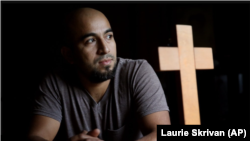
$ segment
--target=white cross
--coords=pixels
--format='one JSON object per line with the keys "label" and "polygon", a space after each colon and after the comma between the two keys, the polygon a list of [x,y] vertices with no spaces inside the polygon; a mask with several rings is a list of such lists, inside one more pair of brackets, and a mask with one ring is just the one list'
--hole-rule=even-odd
{"label": "white cross", "polygon": [[163,71],[171,71],[180,70],[181,81],[182,93],[183,104],[184,120],[184,125],[200,125],[200,120],[199,105],[197,88],[196,75],[196,70],[209,69],[213,69],[214,67],[212,53],[212,48],[205,47],[207,48],[202,47],[194,48],[193,46],[192,27],[188,25],[176,25],[177,31],[177,39],[178,47],[158,47],[159,56],[160,70]]}

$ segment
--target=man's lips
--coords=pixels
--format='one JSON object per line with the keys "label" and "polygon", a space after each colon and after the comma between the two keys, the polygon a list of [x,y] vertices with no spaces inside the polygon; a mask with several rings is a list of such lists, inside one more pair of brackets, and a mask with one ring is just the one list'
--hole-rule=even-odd
{"label": "man's lips", "polygon": [[104,59],[100,61],[99,60],[99,64],[104,65],[109,65],[111,63],[112,59]]}

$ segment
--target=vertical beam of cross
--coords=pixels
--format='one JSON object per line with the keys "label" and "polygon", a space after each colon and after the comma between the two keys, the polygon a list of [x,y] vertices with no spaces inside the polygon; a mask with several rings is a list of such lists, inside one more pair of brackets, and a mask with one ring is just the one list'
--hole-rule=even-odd
{"label": "vertical beam of cross", "polygon": [[213,69],[213,65],[212,48],[193,48],[193,44],[192,27],[187,25],[177,25],[177,37],[178,47],[159,47],[158,50],[159,54],[160,70],[163,71],[167,71],[180,70],[181,81],[182,93],[183,105],[184,119],[184,123],[187,125],[193,124],[200,125],[200,118],[199,105],[197,88],[196,75],[196,69]]}
{"label": "vertical beam of cross", "polygon": [[194,58],[193,43],[191,26],[183,26],[179,25],[181,26],[177,26],[177,34],[179,53],[180,72],[181,78],[181,82],[183,102],[183,109],[185,117],[185,124],[192,124],[195,120],[195,124],[200,124],[200,118],[198,100],[197,84],[196,79],[195,63]]}

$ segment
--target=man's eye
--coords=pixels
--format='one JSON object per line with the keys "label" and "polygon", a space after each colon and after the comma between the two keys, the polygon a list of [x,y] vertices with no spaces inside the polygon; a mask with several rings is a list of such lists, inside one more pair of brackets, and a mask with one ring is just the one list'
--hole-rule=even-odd
{"label": "man's eye", "polygon": [[109,35],[108,34],[107,39],[111,39],[113,36],[114,35]]}
{"label": "man's eye", "polygon": [[87,40],[87,43],[91,43],[94,42],[94,39],[91,39]]}

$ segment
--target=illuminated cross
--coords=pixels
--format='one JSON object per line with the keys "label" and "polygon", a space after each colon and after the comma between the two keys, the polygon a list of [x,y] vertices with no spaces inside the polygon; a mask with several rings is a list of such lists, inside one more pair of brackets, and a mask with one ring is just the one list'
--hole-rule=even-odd
{"label": "illuminated cross", "polygon": [[183,104],[184,120],[184,124],[187,125],[193,124],[194,125],[200,125],[200,120],[199,105],[197,88],[196,75],[196,70],[207,69],[213,69],[214,67],[213,63],[212,50],[211,48],[193,48],[192,26],[186,25],[176,25],[177,33],[177,39],[178,47],[158,47],[160,67],[160,71],[173,71],[180,70],[181,81],[182,93]]}

